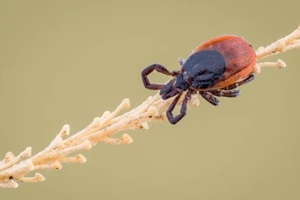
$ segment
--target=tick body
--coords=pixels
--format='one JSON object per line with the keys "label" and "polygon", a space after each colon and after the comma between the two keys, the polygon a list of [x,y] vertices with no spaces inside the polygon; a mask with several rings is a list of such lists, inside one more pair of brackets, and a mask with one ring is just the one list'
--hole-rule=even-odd
{"label": "tick body", "polygon": [[[224,35],[212,39],[198,46],[186,60],[180,59],[179,62],[181,66],[180,70],[176,71],[170,71],[160,64],[153,64],[145,68],[142,72],[142,78],[144,86],[148,89],[155,90],[160,90],[160,94],[164,100],[176,96],[166,112],[167,117],[171,124],[175,124],[185,116],[187,108],[187,103],[192,94],[199,92],[200,95],[210,103],[214,105],[218,105],[220,100],[216,97],[235,97],[239,95],[239,91],[238,87],[253,80],[254,78],[253,72],[256,61],[256,56],[255,51],[249,43],[240,37],[232,35]],[[148,75],[154,71],[175,77],[166,84],[154,84],[149,81]],[[182,102],[180,113],[174,117],[173,111],[184,91],[187,91]]]}

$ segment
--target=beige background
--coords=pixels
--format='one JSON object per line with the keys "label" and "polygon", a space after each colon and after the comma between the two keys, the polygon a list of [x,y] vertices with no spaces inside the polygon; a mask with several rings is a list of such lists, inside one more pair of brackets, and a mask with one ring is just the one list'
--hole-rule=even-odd
{"label": "beige background", "polygon": [[[124,97],[130,98],[132,106],[136,106],[155,92],[144,89],[139,75],[143,68],[154,62],[162,63],[170,69],[178,69],[178,57],[187,57],[193,48],[207,39],[222,34],[236,34],[244,37],[256,48],[262,45],[266,45],[287,34],[300,25],[299,14],[300,1],[277,1],[269,0],[237,1],[229,0],[217,2],[196,0],[178,1],[70,1],[63,0],[44,1],[1,1],[0,6],[0,154],[1,159],[8,150],[17,154],[27,146],[32,146],[34,154],[46,147],[65,123],[70,124],[73,133],[83,128],[96,116],[107,110],[113,110]],[[151,199],[260,200],[293,200],[300,199],[300,108],[299,104],[300,98],[300,50],[296,50],[279,56],[289,65],[287,69],[264,69],[254,82],[242,87],[242,95],[235,99],[222,99],[222,104],[218,107],[214,107],[201,99],[202,106],[188,110],[188,115],[175,127],[167,123],[153,123],[147,132],[129,132],[134,140],[134,144],[119,146],[99,144],[90,151],[83,152],[89,161],[84,165],[74,164],[65,165],[61,171],[44,172],[47,181],[37,184],[21,184],[18,190],[0,190],[0,199],[131,199]],[[167,82],[168,78],[157,76],[155,80]]]}

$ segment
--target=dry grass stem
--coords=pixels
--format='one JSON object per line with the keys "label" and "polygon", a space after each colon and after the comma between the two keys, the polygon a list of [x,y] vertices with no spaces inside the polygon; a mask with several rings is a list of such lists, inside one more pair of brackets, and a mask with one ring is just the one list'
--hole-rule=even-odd
{"label": "dry grass stem", "polygon": [[[0,188],[17,188],[20,182],[30,183],[41,182],[45,180],[44,176],[38,172],[32,176],[28,176],[29,172],[53,169],[58,170],[62,168],[62,163],[85,163],[86,159],[82,154],[72,155],[75,153],[84,150],[88,150],[98,143],[123,144],[129,144],[133,141],[129,134],[124,133],[127,130],[146,130],[149,128],[148,123],[154,121],[162,121],[166,120],[165,112],[170,103],[174,99],[162,100],[159,94],[148,97],[148,99],[134,109],[124,112],[129,109],[130,105],[129,99],[124,99],[118,107],[113,112],[105,111],[101,117],[97,117],[85,128],[74,135],[70,135],[70,129],[69,125],[64,125],[61,130],[49,145],[39,153],[32,156],[31,147],[27,148],[17,156],[10,152],[6,153],[5,157],[0,162]],[[300,48],[300,26],[294,32],[264,48],[263,46],[257,50],[257,61],[272,55],[296,48]],[[276,67],[281,68],[286,66],[282,59],[274,62],[264,62],[258,63],[255,67],[254,73],[260,73],[262,67]],[[199,106],[199,101],[195,94],[189,102],[189,106]],[[114,135],[122,131],[123,135],[117,139]]]}

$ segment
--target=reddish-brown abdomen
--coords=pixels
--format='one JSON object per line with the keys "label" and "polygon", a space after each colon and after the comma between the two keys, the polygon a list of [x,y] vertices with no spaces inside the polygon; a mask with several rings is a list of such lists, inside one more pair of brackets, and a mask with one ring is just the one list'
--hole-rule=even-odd
{"label": "reddish-brown abdomen", "polygon": [[210,40],[197,47],[194,52],[209,50],[217,51],[222,54],[226,63],[226,69],[223,75],[213,87],[215,89],[219,88],[223,88],[228,86],[234,83],[240,79],[244,79],[245,78],[252,73],[254,66],[256,62],[256,55],[254,50],[250,44],[246,41],[238,36],[228,35],[224,35]]}

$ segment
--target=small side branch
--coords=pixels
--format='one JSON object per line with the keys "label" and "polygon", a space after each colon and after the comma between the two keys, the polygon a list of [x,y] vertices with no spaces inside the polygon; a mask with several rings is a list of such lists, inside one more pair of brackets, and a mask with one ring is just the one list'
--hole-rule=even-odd
{"label": "small side branch", "polygon": [[258,61],[264,58],[284,52],[289,50],[294,49],[300,48],[300,25],[297,29],[290,34],[283,38],[282,38],[271,44],[266,47],[260,47],[256,52]]}

